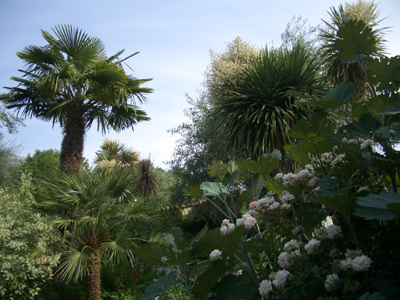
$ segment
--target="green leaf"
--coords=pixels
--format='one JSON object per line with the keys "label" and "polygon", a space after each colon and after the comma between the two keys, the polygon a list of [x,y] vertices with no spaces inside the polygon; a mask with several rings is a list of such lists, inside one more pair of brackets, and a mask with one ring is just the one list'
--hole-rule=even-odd
{"label": "green leaf", "polygon": [[239,248],[242,241],[243,235],[246,230],[241,226],[235,228],[231,234],[223,236],[220,232],[218,228],[211,230],[206,233],[197,241],[193,245],[193,251],[199,255],[208,258],[212,250],[218,249],[222,251],[223,255],[227,255],[231,256],[235,255]]}
{"label": "green leaf", "polygon": [[145,292],[137,299],[139,300],[151,300],[163,293],[167,291],[171,285],[175,280],[177,276],[177,274],[173,272],[171,272],[157,279],[157,281],[146,288]]}
{"label": "green leaf", "polygon": [[346,103],[353,99],[357,94],[357,89],[355,84],[351,82],[341,82],[338,87],[334,88],[330,90],[326,93],[326,101],[333,101],[334,103],[338,103],[341,105]]}
{"label": "green leaf", "polygon": [[203,190],[203,195],[206,196],[217,196],[221,194],[228,194],[228,188],[225,186],[220,182],[204,182],[200,185],[200,189]]}
{"label": "green leaf", "polygon": [[400,113],[400,101],[399,101],[389,106],[385,109],[380,112],[381,115],[395,115]]}
{"label": "green leaf", "polygon": [[268,154],[264,154],[261,159],[260,162],[257,162],[249,160],[244,160],[238,161],[236,162],[239,167],[243,170],[248,170],[264,176],[265,178],[268,177],[269,173],[275,169],[281,159],[281,154],[279,150],[272,150],[274,151]]}
{"label": "green leaf", "polygon": [[198,186],[190,186],[188,187],[182,191],[184,194],[189,195],[196,197],[200,197],[203,196],[203,190]]}
{"label": "green leaf", "polygon": [[385,57],[371,60],[368,65],[369,71],[371,75],[371,79],[377,91],[381,91],[392,92],[397,91],[400,87],[400,56],[396,56],[391,58]]}
{"label": "green leaf", "polygon": [[222,178],[227,173],[227,169],[225,164],[221,161],[213,160],[212,163],[207,166],[207,174],[211,176],[212,177],[217,177]]}
{"label": "green leaf", "polygon": [[235,265],[235,261],[232,259],[223,259],[212,262],[211,266],[204,272],[200,275],[198,277],[195,284],[192,289],[192,291],[195,300],[204,300],[210,292],[213,287],[229,272],[231,272]]}
{"label": "green leaf", "polygon": [[354,122],[348,125],[340,127],[340,131],[346,130],[348,132],[348,136],[350,137],[357,138],[361,137],[364,138],[370,138],[370,133],[376,130],[381,127],[381,124],[379,120],[375,118],[370,114],[369,113],[361,116],[360,120],[358,122]]}
{"label": "green leaf", "polygon": [[334,46],[338,51],[338,58],[343,60],[346,62],[354,62],[356,56],[360,55],[369,56],[373,54],[378,50],[376,46],[377,45],[377,41],[371,27],[366,25],[364,22],[351,20],[341,25],[337,33],[339,38],[335,39]]}
{"label": "green leaf", "polygon": [[352,199],[347,198],[342,195],[341,195],[336,196],[322,197],[316,199],[316,202],[324,205],[328,208],[332,209],[341,213],[350,212],[355,208],[354,201],[353,203]]}
{"label": "green leaf", "polygon": [[358,299],[361,300],[388,300],[383,295],[378,292],[372,293],[368,292],[364,294]]}
{"label": "green leaf", "polygon": [[340,195],[343,193],[344,187],[340,180],[336,178],[329,175],[328,175],[323,178],[323,179],[319,181],[318,186],[320,187],[321,191],[321,196],[323,197],[327,197]]}
{"label": "green leaf", "polygon": [[137,255],[142,261],[152,264],[159,265],[161,264],[161,260],[163,257],[167,257],[169,254],[169,249],[162,245],[154,243],[147,245],[139,248],[135,251]]}
{"label": "green leaf", "polygon": [[251,179],[250,187],[244,192],[243,192],[241,196],[242,200],[243,198],[249,201],[253,201],[256,199],[258,199],[262,190],[265,185],[265,180],[263,176],[259,174],[254,174],[254,175]]}
{"label": "green leaf", "polygon": [[357,197],[357,203],[358,207],[356,210],[356,215],[361,217],[367,220],[377,219],[378,220],[391,220],[396,218],[400,215],[397,211],[400,203],[400,195],[392,192],[382,192],[379,194],[371,194],[367,196],[363,197]]}
{"label": "green leaf", "polygon": [[226,277],[213,288],[212,292],[216,294],[209,299],[212,300],[217,300],[221,299],[228,300],[242,300],[249,299],[249,295],[251,295],[255,288],[250,279],[250,275],[245,273],[239,276],[230,275]]}

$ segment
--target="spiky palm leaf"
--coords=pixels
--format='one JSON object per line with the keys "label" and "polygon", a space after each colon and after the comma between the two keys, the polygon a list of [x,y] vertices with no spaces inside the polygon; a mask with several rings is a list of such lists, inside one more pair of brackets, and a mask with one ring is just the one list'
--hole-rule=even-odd
{"label": "spiky palm leaf", "polygon": [[310,94],[318,95],[321,91],[321,79],[318,73],[319,62],[318,58],[310,54],[304,44],[298,43],[291,49],[266,49],[253,59],[250,65],[242,71],[235,87],[231,88],[228,96],[224,99],[217,99],[212,119],[216,120],[217,130],[224,132],[230,146],[236,149],[241,149],[249,156],[258,160],[262,154],[269,152],[276,148],[282,150],[284,145],[291,142],[288,132],[291,126],[298,120],[304,116],[304,107],[297,104],[296,100],[302,97],[306,97]]}
{"label": "spiky palm leaf", "polygon": [[109,173],[103,170],[98,170],[94,173],[83,169],[80,173],[63,174],[57,182],[50,183],[49,187],[54,191],[55,197],[53,205],[59,204],[69,207],[70,211],[59,217],[54,222],[57,226],[70,229],[72,238],[71,249],[66,252],[57,271],[57,276],[61,279],[68,281],[75,280],[84,277],[93,279],[92,272],[96,269],[95,265],[100,263],[113,264],[127,259],[132,261],[135,244],[135,232],[130,228],[139,222],[150,222],[151,218],[135,201],[129,189],[133,180],[127,172],[116,172]]}
{"label": "spiky palm leaf", "polygon": [[26,63],[26,69],[21,71],[23,76],[11,78],[17,82],[17,86],[8,88],[10,92],[1,98],[8,108],[15,109],[25,117],[35,117],[42,120],[60,124],[64,130],[64,136],[61,152],[61,166],[72,165],[78,170],[82,162],[83,138],[86,131],[96,121],[98,129],[104,132],[111,130],[118,131],[131,128],[139,122],[149,120],[145,112],[136,106],[136,100],[142,103],[147,100],[144,95],[153,91],[140,86],[151,79],[139,79],[128,76],[120,63],[125,60],[119,58],[123,51],[107,58],[104,45],[100,39],[91,37],[80,29],[68,25],[53,27],[54,35],[42,30],[42,35],[48,44],[44,46],[28,46],[16,55]]}

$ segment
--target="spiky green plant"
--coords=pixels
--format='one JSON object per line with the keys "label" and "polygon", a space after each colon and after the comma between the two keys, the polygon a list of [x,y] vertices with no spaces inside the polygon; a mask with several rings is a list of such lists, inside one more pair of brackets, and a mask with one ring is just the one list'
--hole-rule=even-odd
{"label": "spiky green plant", "polygon": [[253,58],[249,66],[243,69],[236,80],[236,85],[230,89],[227,97],[217,99],[212,118],[217,122],[216,129],[222,131],[226,137],[229,146],[243,151],[251,158],[258,160],[263,153],[267,153],[275,149],[283,150],[284,145],[292,142],[288,134],[290,127],[305,114],[304,106],[298,104],[297,100],[310,94],[319,95],[322,89],[321,80],[319,73],[319,60],[308,51],[306,46],[299,42],[291,49],[265,49],[257,56]]}
{"label": "spiky green plant", "polygon": [[370,88],[365,70],[368,64],[370,57],[383,55],[384,49],[384,44],[383,33],[386,28],[376,28],[379,24],[377,6],[374,2],[368,2],[360,0],[352,4],[340,5],[337,9],[332,6],[329,13],[330,21],[323,20],[326,26],[321,31],[323,63],[326,73],[335,85],[343,81],[355,83],[361,97],[369,94]]}

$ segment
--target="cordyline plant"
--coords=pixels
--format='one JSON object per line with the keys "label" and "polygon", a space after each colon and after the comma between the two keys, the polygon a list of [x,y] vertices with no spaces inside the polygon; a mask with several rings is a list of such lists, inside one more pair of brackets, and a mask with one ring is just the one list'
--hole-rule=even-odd
{"label": "cordyline plant", "polygon": [[[344,81],[326,93],[325,97],[315,97],[302,103],[319,108],[291,128],[288,135],[297,142],[285,146],[286,158],[294,160],[302,166],[293,173],[280,169],[282,154],[276,150],[262,156],[259,162],[244,160],[227,163],[215,162],[209,167],[209,175],[217,177],[218,182],[204,182],[198,187],[189,187],[186,193],[206,198],[225,215],[220,227],[212,230],[204,229],[189,241],[183,238],[183,233],[175,227],[158,242],[142,248],[139,253],[140,259],[166,268],[169,272],[160,278],[141,295],[140,300],[152,299],[164,292],[174,299],[169,287],[179,280],[186,287],[188,299],[399,299],[400,252],[396,240],[399,231],[400,199],[398,193],[400,157],[396,147],[400,134],[399,116],[400,112],[400,57],[372,58],[367,46],[361,49],[345,34],[342,46],[347,55],[369,57],[368,68],[363,68],[372,90],[371,97],[360,102],[356,84]],[[331,113],[344,115],[347,121],[345,125],[336,123]]]}

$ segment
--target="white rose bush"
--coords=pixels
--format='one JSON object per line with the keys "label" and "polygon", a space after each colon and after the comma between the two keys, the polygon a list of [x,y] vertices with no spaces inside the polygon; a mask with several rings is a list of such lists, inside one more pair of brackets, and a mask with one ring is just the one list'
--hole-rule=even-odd
{"label": "white rose bush", "polygon": [[[186,193],[209,201],[223,216],[220,227],[210,229],[206,227],[191,239],[185,239],[177,227],[170,230],[175,242],[173,247],[161,242],[146,246],[138,251],[139,257],[148,262],[169,267],[174,275],[164,275],[138,299],[145,300],[168,291],[169,286],[178,280],[186,286],[188,299],[320,299],[400,299],[400,249],[397,245],[400,228],[400,198],[399,194],[400,156],[397,145],[400,138],[400,56],[375,58],[373,51],[364,44],[357,42],[357,37],[372,34],[367,25],[360,31],[361,21],[348,27],[339,32],[340,54],[343,60],[352,64],[360,64],[362,60],[368,60],[368,65],[363,67],[371,93],[362,100],[353,82],[343,82],[327,91],[325,95],[312,95],[307,99],[301,99],[301,103],[310,108],[307,117],[297,122],[289,131],[289,135],[296,142],[262,156],[259,161],[243,160],[227,162],[214,161],[209,167],[208,174],[217,179],[187,189]],[[164,287],[154,292],[160,284]],[[168,258],[161,263],[161,257]]]}

